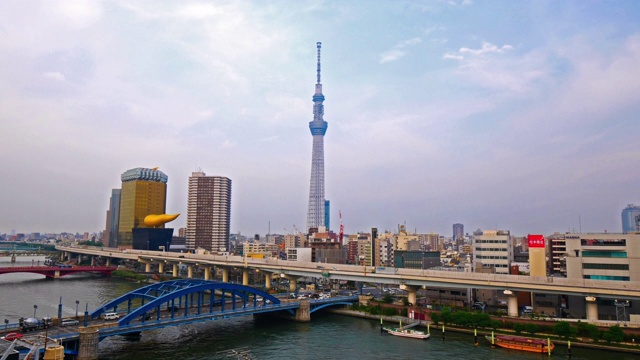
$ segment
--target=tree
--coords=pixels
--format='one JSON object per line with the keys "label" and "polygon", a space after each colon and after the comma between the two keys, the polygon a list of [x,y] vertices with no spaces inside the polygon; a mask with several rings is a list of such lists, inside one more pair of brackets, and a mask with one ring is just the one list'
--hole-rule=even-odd
{"label": "tree", "polygon": [[601,338],[602,337],[602,333],[595,324],[587,324],[586,329],[588,335],[594,342],[598,342]]}
{"label": "tree", "polygon": [[538,325],[534,324],[525,324],[524,326],[524,330],[531,335],[535,334],[539,329]]}
{"label": "tree", "polygon": [[622,342],[624,339],[625,335],[622,329],[617,325],[615,325],[610,327],[608,331],[603,334],[603,336],[604,340],[608,343],[615,342]]}
{"label": "tree", "polygon": [[383,303],[388,304],[392,303],[393,301],[393,296],[391,294],[387,293],[386,293],[383,298],[382,301]]}
{"label": "tree", "polygon": [[513,325],[513,328],[516,333],[517,334],[521,334],[524,329],[524,324],[518,323],[517,323]]}
{"label": "tree", "polygon": [[435,325],[439,325],[439,324],[442,319],[440,313],[434,312],[433,311],[430,315],[431,320]]}
{"label": "tree", "polygon": [[560,321],[553,326],[553,333],[565,339],[569,339],[570,337],[574,336],[575,332],[575,329],[571,327],[570,323],[565,321]]}

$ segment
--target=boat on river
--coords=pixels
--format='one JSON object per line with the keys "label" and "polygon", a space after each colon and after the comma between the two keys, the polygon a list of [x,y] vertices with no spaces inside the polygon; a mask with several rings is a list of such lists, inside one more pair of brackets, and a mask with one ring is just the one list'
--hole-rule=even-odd
{"label": "boat on river", "polygon": [[494,345],[504,348],[539,353],[548,353],[552,352],[554,348],[554,343],[548,340],[509,335],[497,335],[493,336],[493,342],[491,335],[487,335],[486,339]]}
{"label": "boat on river", "polygon": [[396,336],[411,338],[420,339],[426,339],[430,337],[430,334],[422,331],[412,329],[398,328],[382,328],[385,330],[390,334]]}

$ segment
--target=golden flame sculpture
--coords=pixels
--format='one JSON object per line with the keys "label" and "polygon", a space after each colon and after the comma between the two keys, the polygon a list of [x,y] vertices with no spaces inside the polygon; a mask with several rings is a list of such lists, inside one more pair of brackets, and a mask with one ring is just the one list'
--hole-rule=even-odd
{"label": "golden flame sculpture", "polygon": [[167,223],[176,219],[180,214],[175,214],[171,215],[167,214],[150,214],[145,217],[143,222],[145,226],[151,227],[155,227],[163,225]]}

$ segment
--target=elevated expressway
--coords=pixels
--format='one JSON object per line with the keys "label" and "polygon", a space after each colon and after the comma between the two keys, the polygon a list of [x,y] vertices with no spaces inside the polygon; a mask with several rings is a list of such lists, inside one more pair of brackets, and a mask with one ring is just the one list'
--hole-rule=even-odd
{"label": "elevated expressway", "polygon": [[640,282],[592,280],[551,277],[539,277],[444,271],[405,269],[396,269],[391,273],[376,273],[374,268],[365,266],[288,261],[273,259],[256,259],[237,256],[223,256],[136,250],[120,250],[111,248],[55,246],[57,250],[67,254],[73,253],[107,258],[108,264],[110,258],[128,259],[146,263],[148,270],[151,263],[158,263],[161,269],[166,264],[174,264],[174,273],[179,263],[188,266],[190,276],[193,266],[205,267],[205,280],[211,273],[211,266],[222,268],[223,281],[228,281],[228,269],[233,268],[243,269],[243,283],[248,284],[248,271],[257,271],[273,274],[266,277],[266,287],[271,288],[271,277],[275,276],[289,279],[294,291],[297,277],[323,277],[333,279],[375,283],[396,284],[409,292],[409,302],[415,303],[417,290],[421,288],[468,288],[501,290],[508,295],[509,315],[516,316],[518,312],[516,292],[523,291],[539,293],[584,296],[587,302],[587,319],[597,319],[597,311],[596,298],[603,298],[633,300],[640,300]]}

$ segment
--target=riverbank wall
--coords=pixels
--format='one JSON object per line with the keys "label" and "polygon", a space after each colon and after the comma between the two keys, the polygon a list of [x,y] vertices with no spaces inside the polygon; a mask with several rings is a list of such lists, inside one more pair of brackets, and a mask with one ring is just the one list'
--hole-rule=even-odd
{"label": "riverbank wall", "polygon": [[[382,321],[408,324],[412,324],[418,322],[420,327],[429,328],[441,333],[441,325],[435,326],[430,320],[417,320],[406,317],[396,316],[372,315],[362,311],[356,311],[345,309],[326,309],[326,311],[335,314],[362,318],[376,320],[382,319]],[[624,343],[620,346],[582,342],[581,343],[580,338],[571,341],[571,347],[578,347],[611,351],[640,354],[640,343]],[[474,334],[474,329],[468,329],[445,325],[445,331],[449,331],[468,334]],[[551,338],[554,343],[558,344],[567,345],[567,341],[559,339],[555,335],[549,334],[548,338]],[[497,329],[496,333],[513,334],[513,331],[508,329]],[[479,335],[488,335],[492,331],[487,329],[478,330]],[[543,336],[545,334],[537,334]]]}

